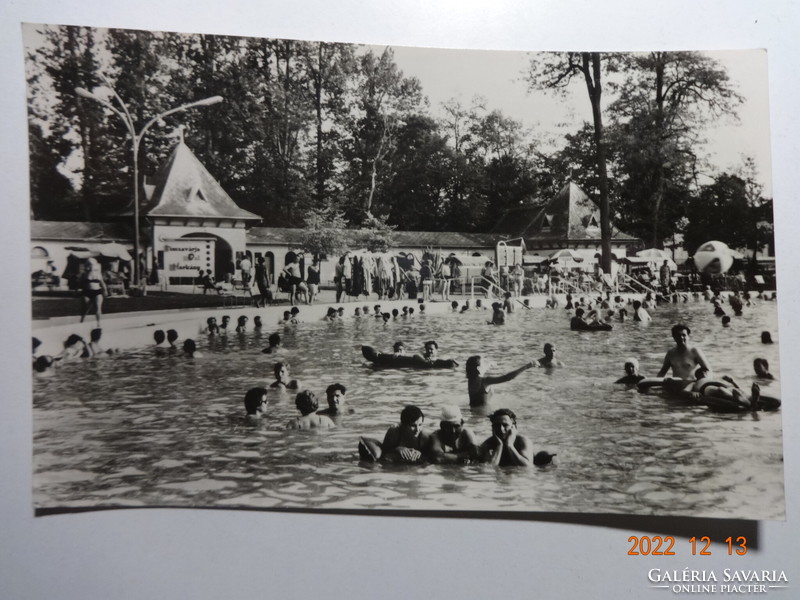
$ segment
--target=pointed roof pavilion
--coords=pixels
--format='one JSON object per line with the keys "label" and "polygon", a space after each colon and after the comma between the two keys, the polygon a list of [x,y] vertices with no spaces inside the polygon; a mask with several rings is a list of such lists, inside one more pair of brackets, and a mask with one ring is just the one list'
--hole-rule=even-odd
{"label": "pointed roof pavilion", "polygon": [[142,209],[147,216],[162,219],[175,219],[179,220],[192,219],[237,221],[246,220],[262,220],[259,216],[238,207],[217,181],[181,140],[176,146],[169,158],[154,179],[154,189],[148,205]]}
{"label": "pointed roof pavilion", "polygon": [[[543,206],[528,207],[507,211],[493,229],[496,234],[501,232],[524,239],[529,248],[544,245],[567,247],[572,244],[597,242],[601,240],[599,208],[589,196],[574,182],[568,181],[554,197]],[[612,240],[618,243],[635,243],[638,239],[614,228],[612,223]]]}

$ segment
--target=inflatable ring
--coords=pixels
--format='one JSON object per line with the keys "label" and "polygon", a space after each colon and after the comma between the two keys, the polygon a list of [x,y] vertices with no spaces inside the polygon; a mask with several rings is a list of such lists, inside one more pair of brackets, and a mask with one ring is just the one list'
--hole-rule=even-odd
{"label": "inflatable ring", "polygon": [[409,356],[401,355],[397,356],[392,354],[377,352],[373,347],[364,345],[361,347],[362,355],[375,366],[385,368],[405,368],[428,369],[451,369],[458,366],[457,361],[450,359],[438,359],[434,361],[429,361],[418,355]]}

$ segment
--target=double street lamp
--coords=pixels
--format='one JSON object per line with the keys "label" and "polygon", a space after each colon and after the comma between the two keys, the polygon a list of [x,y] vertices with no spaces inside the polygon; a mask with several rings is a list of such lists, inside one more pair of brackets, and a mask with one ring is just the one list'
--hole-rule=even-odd
{"label": "double street lamp", "polygon": [[156,122],[169,115],[192,108],[216,104],[223,101],[223,96],[214,96],[173,108],[163,112],[150,119],[137,134],[134,121],[127,106],[114,89],[106,82],[106,86],[112,93],[121,110],[116,107],[109,101],[81,87],[75,88],[75,92],[78,96],[96,101],[121,118],[127,128],[132,141],[134,187],[134,247],[133,284],[137,289],[140,285],[139,238],[139,192],[138,155],[141,141],[148,129]]}

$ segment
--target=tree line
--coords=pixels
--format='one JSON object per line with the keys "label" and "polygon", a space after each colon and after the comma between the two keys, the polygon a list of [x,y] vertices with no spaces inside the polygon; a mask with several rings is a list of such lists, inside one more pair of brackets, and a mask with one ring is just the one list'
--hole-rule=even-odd
{"label": "tree line", "polygon": [[[562,93],[576,81],[585,86],[594,119],[565,134],[558,150],[547,150],[539,134],[475,97],[469,104],[453,99],[433,111],[417,78],[406,76],[395,62],[392,50],[337,43],[62,26],[30,27],[27,63],[32,218],[52,220],[106,220],[124,211],[132,201],[131,143],[122,120],[94,100],[76,95],[76,87],[108,95],[107,84],[124,100],[137,127],[170,108],[220,94],[225,102],[179,113],[152,127],[141,142],[139,172],[154,175],[175,143],[174,132],[181,126],[188,145],[238,205],[263,217],[266,226],[369,227],[381,229],[481,232],[490,230],[505,210],[548,200],[571,177],[599,202],[604,240],[611,239],[610,224],[659,248],[677,232],[690,252],[707,239],[719,239],[737,247],[754,248],[772,240],[771,200],[763,197],[753,160],[745,160],[737,172],[715,173],[698,152],[705,126],[726,115],[733,116],[741,101],[721,64],[696,52],[602,53],[532,53],[525,81],[531,93]],[[700,175],[710,176],[713,183],[699,184]]]}

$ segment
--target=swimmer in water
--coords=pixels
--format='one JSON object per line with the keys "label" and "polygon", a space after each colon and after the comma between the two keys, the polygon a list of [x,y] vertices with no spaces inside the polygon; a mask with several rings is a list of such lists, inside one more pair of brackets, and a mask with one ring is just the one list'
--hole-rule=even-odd
{"label": "swimmer in water", "polygon": [[262,353],[268,354],[272,354],[277,353],[281,346],[282,341],[281,337],[278,333],[274,333],[269,336],[268,340],[269,346],[263,349]]}
{"label": "swimmer in water", "polygon": [[763,331],[761,334],[761,342],[764,344],[772,344],[773,342],[771,335],[769,331]]}
{"label": "swimmer in water", "polygon": [[493,311],[492,320],[486,323],[492,325],[505,325],[505,314],[502,308],[502,306],[498,301],[492,304]]}
{"label": "swimmer in water", "polygon": [[639,373],[639,361],[635,358],[627,358],[624,363],[625,376],[615,381],[615,384],[635,385],[644,379],[644,376]]}
{"label": "swimmer in water", "polygon": [[645,309],[642,303],[637,300],[633,302],[633,320],[639,322],[647,322],[652,321],[652,317],[649,314]]}
{"label": "swimmer in water", "polygon": [[707,406],[712,410],[727,411],[743,411],[747,410],[754,411],[763,410],[770,411],[777,410],[781,405],[781,401],[777,397],[762,395],[760,385],[754,381],[751,387],[751,394],[749,398],[734,380],[728,376],[723,376],[719,380],[711,378],[709,373],[699,367],[696,381],[691,390],[683,393],[689,398]]}
{"label": "swimmer in water", "polygon": [[424,414],[418,406],[408,405],[400,412],[400,425],[392,426],[387,430],[382,443],[381,459],[393,462],[415,463],[422,461],[423,451],[428,445],[429,435],[423,432]]}
{"label": "swimmer in water", "polygon": [[346,387],[338,382],[328,386],[326,390],[326,395],[328,408],[318,411],[317,414],[335,417],[345,414],[351,414],[356,411],[347,405],[346,400]]}
{"label": "swimmer in water", "polygon": [[290,379],[288,363],[283,362],[279,362],[274,365],[274,375],[276,380],[270,385],[270,388],[277,389],[299,389],[299,382],[296,380]]}
{"label": "swimmer in water", "polygon": [[552,343],[545,343],[543,348],[544,356],[536,361],[536,366],[543,368],[547,368],[566,367],[565,363],[555,358],[556,348]]}
{"label": "swimmer in water", "polygon": [[405,355],[405,344],[401,341],[397,341],[393,346],[393,355],[396,357]]}
{"label": "swimmer in water", "polygon": [[159,330],[154,331],[153,336],[154,341],[156,345],[157,346],[161,346],[164,342],[166,338],[164,331],[159,329]]}
{"label": "swimmer in water", "polygon": [[509,313],[513,312],[514,308],[513,303],[511,299],[512,295],[510,292],[504,292],[504,300],[502,305],[502,309]]}
{"label": "swimmer in water", "polygon": [[244,398],[244,403],[246,412],[245,419],[246,424],[255,425],[260,423],[261,418],[265,416],[264,414],[267,404],[267,390],[262,387],[254,387],[247,392]]}
{"label": "swimmer in water", "polygon": [[183,351],[185,356],[189,358],[198,358],[202,357],[202,354],[196,351],[196,343],[191,338],[184,340],[183,347]]}
{"label": "swimmer in water", "polygon": [[246,332],[246,328],[248,320],[248,318],[245,314],[238,317],[237,322],[236,333],[242,333]]}
{"label": "swimmer in water", "polygon": [[230,316],[226,315],[223,315],[222,318],[221,323],[219,327],[219,333],[223,334],[227,334],[228,332],[228,327],[230,320]]}
{"label": "swimmer in water", "polygon": [[[687,325],[677,324],[671,328],[671,333],[676,345],[667,351],[663,364],[655,378],[646,378],[639,382],[639,390],[643,391],[652,387],[663,386],[672,391],[683,391],[687,385],[695,381],[695,373],[698,367],[709,373],[711,369],[701,349],[691,345],[689,339],[691,331]],[[666,377],[666,373],[672,370],[672,378]]]}
{"label": "swimmer in water", "polygon": [[179,336],[176,330],[170,328],[166,333],[166,338],[171,350],[176,350],[175,342]]}
{"label": "swimmer in water", "polygon": [[490,386],[510,381],[526,370],[534,367],[536,363],[532,361],[515,370],[500,376],[488,376],[488,372],[490,364],[488,360],[483,360],[481,356],[470,356],[466,363],[466,374],[468,381],[468,392],[471,407],[484,406],[489,403],[492,392]]}
{"label": "swimmer in water", "polygon": [[207,331],[208,335],[215,335],[220,333],[216,318],[214,317],[209,317],[207,320]]}
{"label": "swimmer in water", "polygon": [[282,319],[278,322],[278,325],[287,325],[291,324],[292,319],[292,315],[290,311],[285,311],[284,310]]}
{"label": "swimmer in water", "polygon": [[263,326],[262,319],[261,321],[261,316],[257,315],[253,318],[254,330],[256,332],[260,332]]}
{"label": "swimmer in water", "polygon": [[54,360],[62,360],[66,361],[78,358],[86,358],[90,356],[89,350],[85,342],[82,337],[72,333],[63,344],[64,347],[62,351]]}
{"label": "swimmer in water", "polygon": [[528,438],[518,433],[515,413],[509,409],[497,409],[490,417],[492,431],[492,436],[485,440],[478,450],[479,460],[497,466],[530,466],[533,461],[533,455],[532,444]]}
{"label": "swimmer in water", "polygon": [[354,318],[361,318],[361,308],[359,307],[355,307],[354,312]]}
{"label": "swimmer in water", "polygon": [[317,414],[319,403],[313,391],[305,390],[297,394],[295,401],[295,405],[302,415],[293,419],[286,425],[287,429],[307,430],[312,429],[325,429],[337,427],[335,424],[328,416]]}
{"label": "swimmer in water", "polygon": [[775,379],[773,375],[769,371],[769,365],[768,361],[764,358],[756,358],[753,362],[753,368],[755,373],[758,378],[765,379]]}
{"label": "swimmer in water", "polygon": [[464,426],[464,420],[458,406],[452,405],[443,407],[440,422],[440,428],[430,435],[428,444],[424,452],[427,459],[433,464],[467,464],[477,458],[478,447],[473,432]]}

